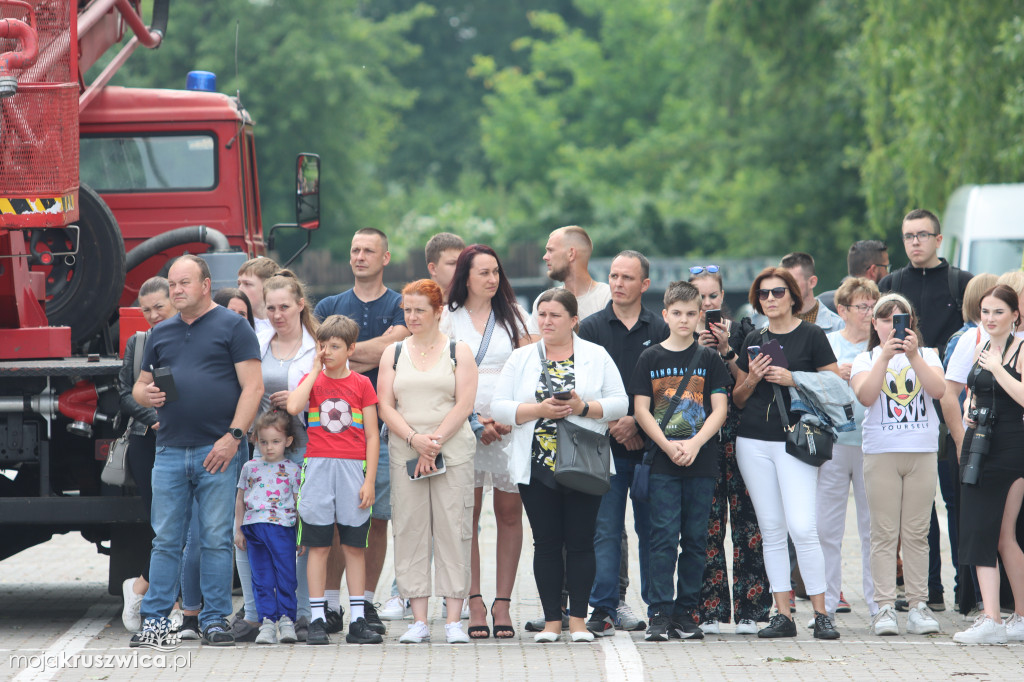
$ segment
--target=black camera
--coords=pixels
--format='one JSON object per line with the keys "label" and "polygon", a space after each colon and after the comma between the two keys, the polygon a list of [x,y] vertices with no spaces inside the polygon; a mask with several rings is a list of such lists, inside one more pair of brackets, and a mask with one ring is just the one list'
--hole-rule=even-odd
{"label": "black camera", "polygon": [[995,417],[989,407],[977,407],[970,410],[968,414],[970,419],[974,421],[976,425],[969,449],[968,459],[962,474],[962,483],[966,485],[976,485],[980,479],[982,460],[989,451],[992,428]]}

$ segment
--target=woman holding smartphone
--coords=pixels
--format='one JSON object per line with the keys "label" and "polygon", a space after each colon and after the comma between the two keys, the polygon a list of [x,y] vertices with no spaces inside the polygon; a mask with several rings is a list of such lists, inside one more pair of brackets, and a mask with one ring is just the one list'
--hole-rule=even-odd
{"label": "woman holding smartphone", "polygon": [[[817,533],[815,510],[816,504],[817,468],[798,460],[786,452],[786,431],[783,426],[795,423],[799,416],[790,412],[790,387],[794,386],[792,372],[839,371],[835,356],[822,329],[795,317],[801,306],[800,288],[790,272],[782,267],[768,267],[755,278],[749,293],[749,300],[754,309],[768,318],[766,353],[749,352],[751,346],[762,346],[762,332],[756,329],[747,335],[736,362],[739,370],[733,394],[734,403],[742,409],[736,447],[739,468],[748,487],[762,534],[765,564],[778,612],[757,635],[762,638],[796,637],[796,628],[790,613],[791,570],[786,533],[793,538],[802,577],[815,612],[814,637],[820,639],[839,639],[839,633],[825,609],[825,574],[824,559]],[[778,404],[773,384],[780,388],[783,404]]]}
{"label": "woman holding smartphone", "polygon": [[[736,436],[739,423],[739,410],[732,401],[732,388],[729,390],[730,410],[720,438],[719,477],[715,490],[708,527],[707,561],[699,601],[700,626],[706,634],[720,634],[720,623],[728,623],[733,616],[736,624],[735,634],[757,634],[757,622],[767,622],[772,604],[765,567],[760,530],[753,505],[736,459]],[[739,372],[736,362],[743,341],[754,328],[749,317],[736,321],[729,318],[724,299],[724,289],[719,265],[691,266],[691,282],[701,293],[701,327],[699,343],[708,346],[715,346],[735,382]],[[732,546],[732,580],[730,585],[725,544],[727,522],[731,530]]]}
{"label": "woman holding smartphone", "polygon": [[870,519],[871,574],[874,585],[874,600],[880,609],[871,622],[875,635],[899,635],[899,626],[895,610],[897,541],[902,542],[904,582],[909,606],[907,633],[928,634],[939,632],[939,625],[928,605],[928,535],[937,481],[937,454],[940,421],[932,402],[941,398],[946,388],[941,361],[933,348],[920,348],[916,316],[910,303],[898,294],[888,294],[875,302],[867,352],[859,354],[852,364],[850,383],[860,403],[867,407],[862,428],[863,472]]}
{"label": "woman holding smartphone", "polygon": [[[446,599],[446,638],[449,643],[470,642],[461,624],[462,603],[470,588],[470,559],[474,494],[474,466],[475,440],[468,419],[473,409],[477,385],[477,370],[471,349],[464,343],[454,343],[438,329],[443,301],[441,288],[432,280],[419,280],[406,285],[402,292],[405,323],[412,336],[403,341],[396,359],[396,343],[385,348],[380,363],[377,388],[379,413],[389,430],[395,569],[400,595],[411,602],[414,621],[400,639],[403,644],[430,641],[427,619],[428,600],[432,592]],[[431,548],[434,554],[435,584],[432,591],[430,578]],[[441,461],[446,471],[438,473]]]}

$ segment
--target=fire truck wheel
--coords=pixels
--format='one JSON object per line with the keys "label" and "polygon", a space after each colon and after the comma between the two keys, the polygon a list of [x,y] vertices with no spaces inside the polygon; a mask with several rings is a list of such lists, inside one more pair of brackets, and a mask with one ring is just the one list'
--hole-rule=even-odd
{"label": "fire truck wheel", "polygon": [[78,223],[80,236],[77,254],[72,258],[58,257],[47,276],[46,284],[47,296],[46,312],[51,325],[72,327],[72,344],[79,344],[92,338],[107,324],[116,310],[125,282],[125,253],[123,240],[114,215],[99,195],[83,183],[79,192],[80,215]]}

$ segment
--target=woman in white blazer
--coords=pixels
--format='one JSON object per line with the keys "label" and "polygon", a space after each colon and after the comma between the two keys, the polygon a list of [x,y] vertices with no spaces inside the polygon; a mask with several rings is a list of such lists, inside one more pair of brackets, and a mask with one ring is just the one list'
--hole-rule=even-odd
{"label": "woman in white blazer", "polygon": [[[573,641],[593,641],[585,625],[590,591],[595,576],[594,531],[601,497],[568,489],[553,480],[556,447],[557,419],[564,419],[598,433],[607,433],[607,422],[624,417],[629,403],[617,367],[603,347],[580,339],[573,331],[578,322],[576,298],[565,289],[551,289],[538,298],[538,319],[542,341],[515,350],[506,362],[491,404],[494,420],[514,425],[509,448],[510,476],[518,486],[534,535],[534,571],[547,625],[535,638],[538,642],[556,642],[561,632],[561,595],[563,579],[569,595],[569,626]],[[539,349],[543,352],[554,391],[548,390],[542,371]],[[568,393],[567,399],[554,398],[552,394]]]}

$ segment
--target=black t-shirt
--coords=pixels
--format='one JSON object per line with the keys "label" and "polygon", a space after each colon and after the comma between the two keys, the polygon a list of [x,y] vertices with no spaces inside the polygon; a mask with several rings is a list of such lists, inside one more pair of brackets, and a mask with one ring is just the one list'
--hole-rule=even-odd
{"label": "black t-shirt", "polygon": [[246,319],[221,306],[216,306],[189,324],[182,321],[180,314],[162,322],[152,329],[146,346],[142,364],[143,370],[151,372],[158,367],[170,367],[178,398],[156,409],[160,427],[157,434],[157,446],[193,447],[212,444],[227,433],[235,413],[241,390],[235,367],[237,363],[260,357],[258,339]]}
{"label": "black t-shirt", "polygon": [[[718,354],[712,350],[704,352],[704,360],[700,361],[690,378],[673,415],[666,425],[665,434],[671,440],[686,440],[694,436],[703,426],[706,418],[711,412],[711,394],[715,392],[726,393],[732,382],[731,376]],[[682,351],[669,351],[660,344],[653,345],[641,354],[630,382],[629,394],[651,397],[651,413],[659,424],[699,346],[694,343]],[[692,464],[687,467],[677,465],[659,448],[652,465],[652,472],[680,477],[718,476],[719,441],[717,434],[705,444]]]}
{"label": "black t-shirt", "polygon": [[[777,339],[782,346],[790,371],[812,372],[837,361],[823,329],[814,324],[802,321],[793,331],[787,334],[767,333],[769,339]],[[737,436],[767,441],[784,441],[785,437],[775,400],[773,385],[763,378],[757,385],[742,411]],[[761,330],[756,329],[747,335],[738,354],[737,365],[743,372],[749,372],[749,359],[747,348],[753,345],[762,345]],[[789,415],[790,397],[789,387],[780,386],[788,417],[786,423],[793,423],[797,417]]]}

